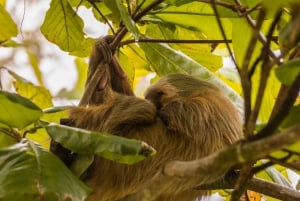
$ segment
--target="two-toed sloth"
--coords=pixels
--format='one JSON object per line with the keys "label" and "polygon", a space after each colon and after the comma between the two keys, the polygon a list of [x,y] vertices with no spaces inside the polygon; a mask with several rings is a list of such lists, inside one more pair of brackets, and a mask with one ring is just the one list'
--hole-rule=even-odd
{"label": "two-toed sloth", "polygon": [[[109,91],[103,102],[85,107],[72,107],[69,118],[73,120],[75,126],[81,128],[108,133],[129,138],[139,139],[154,147],[157,151],[156,155],[134,165],[119,164],[97,156],[89,170],[89,174],[85,181],[93,190],[87,201],[110,201],[121,200],[128,195],[136,192],[158,172],[166,162],[174,160],[190,161],[204,157],[229,145],[240,139],[242,134],[242,125],[237,110],[227,97],[213,84],[200,80],[188,75],[178,74],[171,74],[161,78],[146,91],[144,100],[112,89],[116,81],[108,83],[105,90]],[[178,191],[180,182],[176,182],[156,200],[163,201],[192,201],[197,197],[203,195],[203,191],[192,190]],[[110,72],[109,77],[117,76]]]}

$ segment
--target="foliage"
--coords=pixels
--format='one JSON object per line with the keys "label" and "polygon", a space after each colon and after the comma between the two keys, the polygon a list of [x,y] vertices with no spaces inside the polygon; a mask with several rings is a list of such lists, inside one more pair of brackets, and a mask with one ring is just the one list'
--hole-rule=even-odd
{"label": "foliage", "polygon": [[[220,1],[194,0],[106,0],[102,1],[86,0],[51,0],[40,29],[44,37],[64,51],[77,57],[76,62],[79,74],[83,76],[86,63],[82,58],[88,57],[95,39],[84,33],[83,26],[86,22],[75,12],[78,7],[90,8],[95,18],[109,26],[109,33],[115,36],[111,46],[116,52],[122,65],[135,87],[139,79],[151,72],[155,72],[155,78],[171,73],[185,73],[214,83],[227,94],[242,112],[244,119],[245,145],[263,142],[270,148],[257,155],[255,148],[239,155],[246,163],[236,160],[234,165],[240,165],[243,177],[239,179],[233,192],[227,193],[221,192],[222,197],[231,196],[230,200],[235,200],[245,191],[244,187],[253,173],[258,177],[280,184],[282,188],[292,186],[286,171],[296,173],[300,170],[299,161],[300,150],[299,139],[292,134],[300,135],[298,128],[300,124],[299,101],[300,77],[300,3],[296,0],[279,0],[275,2],[268,0],[224,0]],[[37,66],[38,56],[28,49],[28,53],[32,67],[41,86],[37,86],[18,75],[14,71],[2,66],[0,70],[8,72],[15,81],[13,85],[16,93],[0,91],[0,180],[3,187],[0,191],[0,200],[9,200],[26,195],[26,200],[39,200],[41,196],[46,200],[82,200],[88,195],[88,190],[73,174],[80,176],[90,164],[95,154],[123,163],[135,163],[154,153],[154,150],[143,142],[58,125],[60,119],[66,116],[65,112],[59,108],[45,109],[53,106],[51,94],[44,86],[40,71]],[[26,42],[16,42],[14,37],[18,34],[17,26],[4,6],[5,1],[0,1],[0,27],[6,27],[0,31],[0,46],[19,48]],[[80,161],[72,167],[73,175],[51,152],[44,150],[49,147],[49,135],[64,146],[81,155]],[[61,91],[58,96],[66,98],[78,98],[82,92],[84,78],[80,78],[72,91]],[[266,139],[275,139],[285,133],[286,139],[298,139],[289,144],[282,140],[274,151]],[[233,62],[231,68],[223,68],[223,57],[229,57]],[[284,196],[298,196],[296,192]],[[275,200],[268,196],[267,200]],[[221,164],[214,164],[217,168]]]}

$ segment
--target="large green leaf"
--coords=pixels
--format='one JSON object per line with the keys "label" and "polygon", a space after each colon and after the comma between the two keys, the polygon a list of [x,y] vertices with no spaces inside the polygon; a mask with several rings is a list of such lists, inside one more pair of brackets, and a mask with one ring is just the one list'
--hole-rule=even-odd
{"label": "large green leaf", "polygon": [[49,201],[63,200],[76,201],[83,201],[90,191],[81,181],[77,179],[57,157],[30,141],[24,139],[19,143],[14,145],[0,150],[0,181],[1,185],[0,196],[0,200],[5,201],[14,201],[18,200],[27,201],[36,201],[40,200]]}
{"label": "large green leaf", "polygon": [[201,79],[206,80],[218,86],[222,90],[236,103],[238,107],[243,108],[243,101],[239,95],[203,66],[199,64],[184,54],[180,52],[170,48],[169,46],[161,44],[140,44],[140,47],[144,50],[149,61],[157,74],[161,76],[172,73],[179,73],[190,74]]}
{"label": "large green leaf", "polygon": [[36,105],[29,100],[17,94],[7,92],[3,91],[0,91],[0,122],[5,124],[11,127],[21,129],[35,122],[41,117],[42,113],[41,109]]}
{"label": "large green leaf", "polygon": [[282,83],[286,85],[289,85],[293,83],[296,78],[300,75],[300,58],[296,58],[296,59],[291,60],[283,64],[277,68],[275,72],[277,77],[280,81]]}
{"label": "large green leaf", "polygon": [[[211,44],[192,44],[170,44],[170,47],[181,51],[199,63],[203,65],[213,72],[222,67],[222,57],[212,54],[212,49]],[[157,24],[150,24],[146,26],[146,36],[150,38],[156,38],[170,40],[180,40],[184,39],[195,40],[205,40],[205,37],[198,31],[189,30],[178,26],[174,26],[170,24],[164,24],[161,23]]]}
{"label": "large green leaf", "polygon": [[138,162],[155,153],[154,149],[146,144],[144,142],[132,139],[129,139],[117,136],[99,133],[76,128],[69,127],[55,124],[51,124],[46,127],[47,131],[54,141],[58,142],[68,149],[72,151],[80,154],[91,155],[95,154],[103,157],[120,163],[131,164]]}
{"label": "large green leaf", "polygon": [[[199,31],[205,38],[210,39],[218,39],[223,38],[220,29],[213,11],[210,5],[206,3],[192,2],[178,7],[174,6],[170,6],[158,12],[153,13],[153,16],[149,16],[149,18],[154,17],[160,19],[164,23],[172,24],[186,29]],[[225,30],[227,36],[230,37],[231,33],[232,26],[230,20],[226,18],[221,18],[222,24]],[[232,17],[236,17],[236,14],[231,11],[227,9],[226,12],[230,11]]]}
{"label": "large green leaf", "polygon": [[41,31],[46,38],[50,41],[58,45],[62,50],[70,52],[78,49],[82,42],[84,38],[83,27],[83,21],[72,8],[67,0],[52,0],[50,6],[49,10],[47,11],[46,16],[43,23],[41,27]]}
{"label": "large green leaf", "polygon": [[14,36],[16,36],[18,32],[16,24],[14,22],[9,14],[1,4],[0,5],[0,43],[5,41],[9,39]]}

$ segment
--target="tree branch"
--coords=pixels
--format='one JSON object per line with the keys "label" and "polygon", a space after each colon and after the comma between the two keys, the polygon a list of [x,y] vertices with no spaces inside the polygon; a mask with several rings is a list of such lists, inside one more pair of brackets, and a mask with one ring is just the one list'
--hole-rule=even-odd
{"label": "tree branch", "polygon": [[[253,191],[261,193],[265,195],[270,196],[274,198],[287,201],[291,201],[300,200],[300,193],[293,189],[282,186],[278,184],[269,182],[261,179],[256,178],[252,178],[248,181],[247,185],[247,189]],[[233,188],[237,178],[235,177],[236,178],[232,178],[224,180],[218,181],[214,183],[206,185],[198,186],[194,189],[201,190],[210,190],[227,189],[231,189]]]}
{"label": "tree branch", "polygon": [[[168,186],[174,182],[182,182],[182,186],[179,187],[178,191],[194,188],[196,186],[214,182],[223,177],[224,173],[228,171],[232,167],[243,163],[255,161],[264,157],[270,153],[292,144],[300,140],[300,123],[291,128],[266,138],[251,142],[243,143],[241,142],[230,146],[220,151],[201,159],[187,162],[179,161],[168,162],[163,169],[144,187],[144,189],[128,197],[127,201],[141,200],[141,198],[147,201],[153,201],[163,192],[168,188]],[[184,181],[189,180],[189,183]]]}

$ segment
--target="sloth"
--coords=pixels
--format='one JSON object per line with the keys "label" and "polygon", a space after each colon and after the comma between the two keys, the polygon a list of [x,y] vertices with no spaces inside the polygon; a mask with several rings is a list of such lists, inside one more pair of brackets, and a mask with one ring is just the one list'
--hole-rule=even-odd
{"label": "sloth", "polygon": [[[100,65],[101,49],[105,44],[107,37],[96,42],[90,58],[89,72],[87,82],[88,84],[96,68],[102,68],[101,83],[92,94],[90,104],[71,108],[69,112],[69,118],[75,127],[107,133],[132,139],[142,140],[157,150],[157,154],[133,165],[120,164],[97,156],[87,172],[87,176],[82,180],[94,190],[88,197],[86,201],[108,201],[125,200],[127,196],[137,192],[159,172],[167,162],[175,160],[187,161],[199,159],[217,151],[241,139],[242,135],[242,125],[240,117],[235,107],[222,91],[212,84],[184,74],[174,74],[166,75],[147,89],[144,100],[134,96],[128,80],[118,63],[115,56],[112,57],[112,62],[107,65]],[[180,191],[182,182],[178,181],[173,183],[168,189],[163,192],[157,200],[162,201],[191,201],[206,194],[208,192],[191,189]],[[59,155],[61,150],[57,149],[53,152]]]}

